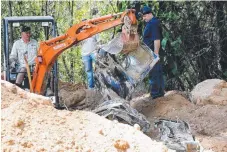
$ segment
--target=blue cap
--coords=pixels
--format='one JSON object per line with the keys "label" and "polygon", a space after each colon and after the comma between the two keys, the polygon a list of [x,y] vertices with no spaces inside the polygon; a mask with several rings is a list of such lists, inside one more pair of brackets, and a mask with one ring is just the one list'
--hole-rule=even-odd
{"label": "blue cap", "polygon": [[142,13],[143,15],[151,13],[151,8],[147,6],[144,6],[142,9]]}

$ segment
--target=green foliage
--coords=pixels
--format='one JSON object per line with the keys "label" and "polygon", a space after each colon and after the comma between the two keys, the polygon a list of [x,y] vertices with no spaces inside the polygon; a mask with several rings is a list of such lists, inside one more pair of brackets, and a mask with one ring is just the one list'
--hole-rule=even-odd
{"label": "green foliage", "polygon": [[[164,66],[165,78],[169,81],[165,84],[167,89],[176,89],[180,88],[191,89],[195,83],[202,81],[208,78],[227,78],[227,71],[220,71],[223,69],[227,69],[226,62],[227,61],[225,53],[227,41],[226,37],[227,33],[226,18],[226,13],[227,3],[221,2],[214,2],[198,1],[200,2],[186,1],[153,1],[143,0],[140,4],[151,6],[153,14],[158,17],[161,21],[163,29],[163,38],[161,43],[163,50],[162,54],[165,59],[164,62]],[[45,1],[1,1],[1,18],[8,16],[28,16],[49,15],[55,18],[57,25],[58,35],[65,34],[70,27],[74,24],[80,23],[82,19],[90,19],[94,17],[91,15],[92,9],[97,8],[99,11],[98,16],[122,12],[130,5],[131,1],[119,1],[115,0],[111,1]],[[85,76],[86,77],[81,59],[81,52],[80,44],[69,49],[60,55],[58,59],[59,67],[59,79],[64,81],[81,82],[85,82]],[[43,29],[40,25],[32,25],[33,34],[33,38],[37,39],[39,42],[45,40]],[[120,27],[113,28],[104,32],[100,33],[102,43],[107,43],[113,36]],[[12,36],[14,40],[20,38],[20,33],[18,28],[13,28]],[[3,30],[1,25],[2,41],[3,39]],[[210,48],[209,51],[205,52],[206,48]],[[0,42],[3,49],[3,41]],[[3,57],[3,50],[1,53],[1,57]],[[144,24],[140,22],[142,28]],[[65,71],[67,67],[70,71]],[[62,60],[65,59],[65,64]]]}
{"label": "green foliage", "polygon": [[[117,1],[11,1],[12,16],[34,16],[43,15],[43,16],[47,15],[54,16],[55,20],[57,24],[57,30],[58,35],[66,34],[64,33],[74,24],[80,23],[82,19],[90,19],[94,18],[91,13],[94,8],[99,10],[97,17],[109,14],[118,13],[117,4],[116,6]],[[59,69],[59,78],[64,81],[80,82],[84,82],[85,75],[82,61],[81,60],[81,50],[80,46],[76,46],[78,47],[73,47],[69,49],[60,55],[58,59]],[[33,34],[33,38],[38,40],[39,42],[45,40],[44,33],[44,29],[40,25],[36,24],[28,23],[32,28]],[[103,43],[107,43],[112,37],[114,33],[115,29],[110,29],[100,34]],[[2,1],[2,17],[10,16],[9,11],[9,1]],[[20,35],[19,29],[15,29],[14,36],[14,39],[19,39]],[[66,73],[66,68],[70,69]],[[63,57],[66,62],[63,62]],[[125,9],[126,5],[122,7]]]}
{"label": "green foliage", "polygon": [[181,50],[181,46],[182,40],[181,42],[181,37],[178,37],[176,40],[171,42],[171,45],[174,50],[175,55],[178,56],[182,55],[183,52]]}
{"label": "green foliage", "polygon": [[178,67],[177,68],[177,63],[175,61],[173,64],[173,67],[171,71],[174,76],[175,74],[175,76],[179,74]]}
{"label": "green foliage", "polygon": [[163,33],[163,38],[161,42],[161,45],[164,50],[166,49],[167,42],[168,42],[170,38],[169,34],[170,36],[169,32],[165,31]]}
{"label": "green foliage", "polygon": [[223,74],[227,79],[227,72],[226,70]]}
{"label": "green foliage", "polygon": [[167,38],[166,36],[165,39],[164,37],[161,43],[162,48],[165,49],[167,44],[168,39]]}
{"label": "green foliage", "polygon": [[179,14],[171,11],[170,12],[166,12],[161,14],[160,16],[163,18],[166,18],[164,19],[170,22],[173,21],[176,21],[181,18],[179,17],[181,16],[177,15]]}

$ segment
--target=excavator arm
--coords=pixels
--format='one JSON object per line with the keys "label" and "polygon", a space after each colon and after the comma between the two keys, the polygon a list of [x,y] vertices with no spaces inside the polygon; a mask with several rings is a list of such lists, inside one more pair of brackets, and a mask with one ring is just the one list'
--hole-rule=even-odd
{"label": "excavator arm", "polygon": [[36,64],[33,74],[32,86],[34,91],[34,93],[40,94],[44,94],[44,91],[46,87],[46,82],[48,73],[53,65],[58,56],[64,51],[69,48],[83,40],[84,40],[96,34],[104,31],[111,28],[119,25],[124,24],[122,32],[123,31],[125,34],[126,40],[130,41],[130,36],[131,34],[135,34],[135,30],[134,25],[137,25],[137,21],[135,15],[135,10],[130,9],[121,13],[110,15],[108,15],[101,17],[89,20],[83,21],[78,24],[73,25],[65,34],[49,40],[41,42],[40,45],[38,52],[38,55],[35,60]]}

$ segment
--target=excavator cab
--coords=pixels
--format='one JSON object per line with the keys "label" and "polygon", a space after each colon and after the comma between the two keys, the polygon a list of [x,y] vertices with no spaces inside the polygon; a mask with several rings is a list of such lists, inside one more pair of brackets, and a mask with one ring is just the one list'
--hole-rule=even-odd
{"label": "excavator cab", "polygon": [[[20,28],[22,25],[26,25],[31,27],[32,34],[31,38],[35,39],[38,42],[42,41],[47,40],[52,37],[56,37],[56,30],[54,18],[50,16],[22,16],[16,17],[18,16],[15,16],[11,17],[7,17],[3,18],[4,40],[4,62],[3,66],[4,72],[4,77],[3,79],[12,83],[15,83],[18,74],[17,65],[15,69],[10,68],[9,58],[12,48],[13,44],[16,40],[20,39]],[[56,92],[54,88],[56,88],[57,84],[57,81],[52,81],[57,78],[57,63],[56,61],[51,71],[50,76],[49,81],[49,85],[47,87],[51,88],[54,93]],[[21,87],[24,89],[30,89],[27,72],[24,73],[26,73]],[[31,74],[33,73],[34,67],[35,66],[29,66],[29,67]],[[31,76],[32,79],[32,75]]]}

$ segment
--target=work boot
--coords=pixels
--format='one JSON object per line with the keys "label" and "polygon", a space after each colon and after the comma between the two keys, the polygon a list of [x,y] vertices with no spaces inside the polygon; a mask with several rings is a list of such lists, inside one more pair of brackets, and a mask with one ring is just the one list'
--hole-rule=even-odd
{"label": "work boot", "polygon": [[53,96],[54,95],[53,91],[49,88],[47,88],[46,95],[47,96]]}
{"label": "work boot", "polygon": [[151,94],[149,95],[153,98],[152,99],[160,98],[158,97],[163,97],[164,95],[164,93],[160,93],[152,96]]}

